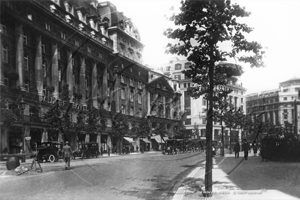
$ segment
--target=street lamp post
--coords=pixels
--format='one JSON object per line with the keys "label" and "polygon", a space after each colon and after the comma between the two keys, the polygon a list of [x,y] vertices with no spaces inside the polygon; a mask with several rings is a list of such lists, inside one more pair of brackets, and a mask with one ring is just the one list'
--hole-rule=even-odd
{"label": "street lamp post", "polygon": [[[25,134],[24,119],[24,114],[25,106],[25,102],[23,98],[22,97],[19,103],[19,109],[21,110],[22,122],[22,135],[23,139],[22,150],[24,154],[25,152]],[[26,159],[22,160],[25,161],[25,160]]]}

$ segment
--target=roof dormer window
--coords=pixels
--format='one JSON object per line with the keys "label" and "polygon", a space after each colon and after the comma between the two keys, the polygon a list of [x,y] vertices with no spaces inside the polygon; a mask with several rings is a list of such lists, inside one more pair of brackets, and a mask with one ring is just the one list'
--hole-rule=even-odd
{"label": "roof dormer window", "polygon": [[77,14],[80,21],[85,22],[85,17],[84,14],[80,11],[82,10],[77,10]]}
{"label": "roof dormer window", "polygon": [[90,27],[95,29],[95,23],[93,19],[91,17],[90,21],[89,19]]}

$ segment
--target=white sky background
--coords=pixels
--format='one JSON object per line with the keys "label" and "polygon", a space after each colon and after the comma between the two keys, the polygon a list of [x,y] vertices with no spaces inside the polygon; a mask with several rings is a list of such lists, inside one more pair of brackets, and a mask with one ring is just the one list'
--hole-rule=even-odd
{"label": "white sky background", "polygon": [[[251,69],[246,65],[242,65],[245,72],[240,79],[244,86],[247,90],[247,94],[267,90],[278,88],[279,82],[281,82],[296,77],[300,78],[300,10],[300,0],[232,0],[233,3],[236,2],[240,5],[246,7],[246,10],[252,13],[249,18],[244,18],[246,23],[255,30],[248,36],[248,39],[257,41],[265,47],[267,47],[265,60],[266,68],[259,68]],[[172,22],[166,21],[164,16],[170,14],[170,8],[174,5],[177,9],[180,5],[180,0],[109,0],[116,6],[118,11],[122,12],[134,22],[140,33],[142,42],[145,46],[143,54],[144,60],[144,64],[153,65],[159,65],[167,62],[169,57],[174,57],[178,55],[165,55],[165,47],[168,42],[167,38],[163,35],[163,31],[167,28],[173,26]]]}

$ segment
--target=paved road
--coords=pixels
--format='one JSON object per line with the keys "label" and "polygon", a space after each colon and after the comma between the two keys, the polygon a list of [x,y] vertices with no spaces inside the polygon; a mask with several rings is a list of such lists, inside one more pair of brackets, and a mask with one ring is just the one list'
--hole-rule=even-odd
{"label": "paved road", "polygon": [[96,159],[78,160],[72,163],[72,170],[65,170],[62,162],[51,164],[43,164],[44,172],[38,175],[12,177],[0,179],[0,199],[79,199],[111,199],[115,200],[120,199],[171,199],[179,186],[184,179],[199,163],[204,161],[204,153],[190,153],[175,155],[162,155],[160,152],[152,154],[143,154],[101,158]]}

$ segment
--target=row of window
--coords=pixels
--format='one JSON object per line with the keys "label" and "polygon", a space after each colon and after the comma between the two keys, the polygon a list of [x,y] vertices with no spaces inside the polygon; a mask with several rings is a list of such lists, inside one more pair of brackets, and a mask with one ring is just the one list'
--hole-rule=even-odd
{"label": "row of window", "polygon": [[[134,101],[135,95],[137,95],[138,103],[141,104],[142,102],[142,94],[140,93],[134,93],[133,89],[132,91],[131,89],[129,95],[129,99],[132,103]],[[125,99],[126,97],[126,90],[125,88],[121,88],[121,99]]]}
{"label": "row of window", "polygon": [[[175,64],[175,70],[181,70],[183,65],[179,63]],[[188,62],[184,64],[184,69],[189,69],[189,68],[191,64],[191,63]],[[166,71],[171,71],[171,66],[167,66],[166,69]]]}
{"label": "row of window", "polygon": [[[135,87],[137,84],[138,89],[143,89],[144,85],[141,81],[134,81],[134,79],[125,77],[124,75],[120,75],[120,82],[125,84],[129,84],[130,86]],[[141,74],[140,70],[138,73],[139,77]],[[132,68],[130,68],[130,72],[132,72]],[[127,82],[126,80],[127,78]]]}

